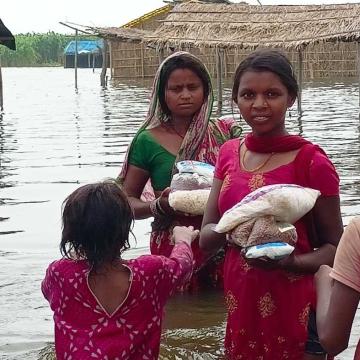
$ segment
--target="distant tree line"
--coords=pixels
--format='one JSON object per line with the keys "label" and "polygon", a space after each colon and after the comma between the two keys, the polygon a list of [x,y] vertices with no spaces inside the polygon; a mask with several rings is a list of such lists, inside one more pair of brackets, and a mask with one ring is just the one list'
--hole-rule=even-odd
{"label": "distant tree line", "polygon": [[[74,36],[56,33],[54,32],[49,32],[47,33],[31,33],[15,35],[16,43],[16,51],[13,51],[3,46],[0,46],[0,53],[1,65],[5,67],[28,66],[59,66],[63,64],[63,55],[66,45],[72,40],[74,40]],[[79,40],[84,37],[78,36]],[[88,35],[85,39],[89,39]]]}

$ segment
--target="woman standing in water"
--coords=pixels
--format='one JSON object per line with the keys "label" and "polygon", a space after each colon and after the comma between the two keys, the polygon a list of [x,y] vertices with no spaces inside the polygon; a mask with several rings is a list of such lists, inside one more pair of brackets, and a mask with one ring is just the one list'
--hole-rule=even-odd
{"label": "woman standing in water", "polygon": [[[312,211],[313,221],[301,219],[295,224],[298,236],[296,248],[292,255],[280,261],[248,260],[243,257],[240,246],[231,245],[227,248],[224,267],[224,287],[228,313],[225,343],[227,359],[325,359],[326,355],[318,341],[314,318],[315,294],[313,284],[313,275],[321,264],[332,264],[337,244],[343,230],[339,205],[339,179],[334,167],[324,152],[317,146],[299,136],[289,135],[285,125],[285,113],[293,104],[298,94],[298,87],[291,64],[281,52],[274,50],[259,50],[249,55],[238,67],[235,74],[232,97],[245,121],[251,128],[251,133],[244,138],[229,141],[221,148],[215,171],[215,177],[204,217],[200,240],[201,247],[207,251],[215,251],[226,243],[225,235],[213,232],[213,228],[224,212],[240,201],[252,191],[266,185],[290,183],[318,189],[321,194]],[[314,224],[319,243],[315,245],[310,239],[310,224]]]}
{"label": "woman standing in water", "polygon": [[[241,130],[233,120],[214,121],[210,120],[213,103],[213,92],[209,74],[203,63],[196,57],[186,52],[178,52],[169,56],[160,66],[155,76],[148,114],[144,122],[135,136],[129,148],[128,154],[119,177],[134,209],[136,219],[153,218],[150,248],[152,254],[169,256],[174,245],[171,236],[171,230],[176,225],[193,225],[196,230],[200,228],[202,217],[190,217],[182,213],[176,212],[170,207],[168,202],[169,186],[175,170],[175,163],[182,160],[196,160],[215,165],[220,145],[231,138],[240,136]],[[192,289],[202,286],[217,286],[221,281],[222,260],[217,256],[208,261],[203,252],[199,249],[198,241],[194,241],[192,246],[194,254],[195,267],[191,285]],[[147,184],[150,179],[152,188],[149,193]]]}

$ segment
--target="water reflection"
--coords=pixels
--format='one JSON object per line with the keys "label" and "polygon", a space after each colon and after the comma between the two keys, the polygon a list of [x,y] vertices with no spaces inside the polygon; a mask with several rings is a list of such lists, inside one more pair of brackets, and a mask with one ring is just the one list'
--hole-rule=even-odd
{"label": "water reflection", "polygon": [[[79,91],[75,93],[73,87],[73,73],[71,69],[49,68],[26,68],[12,69],[4,68],[3,72],[5,113],[0,118],[0,306],[0,359],[37,359],[38,350],[53,341],[53,327],[50,311],[38,288],[48,262],[59,256],[58,245],[60,237],[60,206],[64,198],[80,184],[118,175],[127,147],[140,123],[145,117],[149,102],[150,82],[134,82],[110,83],[106,89],[99,88],[99,72],[92,73],[91,69],[79,69]],[[292,116],[286,119],[292,133],[299,134],[317,143],[327,151],[337,167],[341,177],[341,205],[345,224],[354,215],[360,214],[360,142],[357,85],[350,83],[320,83],[306,85],[303,94],[303,117],[297,118],[296,108],[291,110]],[[168,304],[165,322],[166,331],[161,349],[162,359],[221,359],[225,312],[221,293],[210,293],[199,296],[182,295],[175,298]],[[134,248],[125,255],[133,258],[148,251],[149,220],[137,222],[135,229],[137,241],[133,241]],[[224,93],[224,110],[238,118],[238,110],[231,108],[229,87]],[[338,359],[351,359],[352,348]],[[359,334],[360,321],[356,320],[355,334]]]}

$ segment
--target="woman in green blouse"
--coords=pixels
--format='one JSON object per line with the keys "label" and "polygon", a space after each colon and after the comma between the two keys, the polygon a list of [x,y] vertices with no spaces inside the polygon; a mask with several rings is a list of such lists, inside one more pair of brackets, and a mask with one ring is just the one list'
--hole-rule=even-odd
{"label": "woman in green blouse", "polygon": [[[155,77],[148,115],[130,145],[119,179],[129,197],[134,210],[136,219],[153,218],[150,248],[152,254],[169,256],[174,245],[171,236],[171,230],[176,225],[194,226],[196,230],[201,227],[202,216],[190,216],[175,211],[170,207],[168,202],[169,186],[175,170],[175,163],[182,160],[197,160],[214,165],[220,145],[230,138],[241,136],[241,129],[233,119],[215,120],[210,119],[213,102],[213,92],[209,74],[203,63],[195,56],[186,52],[178,52],[169,56],[160,66]],[[195,260],[193,277],[186,286],[192,289],[200,287],[217,286],[222,284],[222,262],[219,256],[210,259],[199,249],[198,241],[194,241],[192,245]]]}

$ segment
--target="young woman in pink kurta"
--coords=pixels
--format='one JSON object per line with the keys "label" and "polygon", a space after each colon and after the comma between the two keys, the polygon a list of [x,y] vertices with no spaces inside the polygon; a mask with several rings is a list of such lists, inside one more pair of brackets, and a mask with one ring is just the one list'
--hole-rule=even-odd
{"label": "young woman in pink kurta", "polygon": [[[339,180],[335,168],[322,150],[302,137],[288,134],[285,127],[285,116],[287,109],[295,102],[298,87],[289,62],[280,52],[272,50],[262,50],[253,53],[240,64],[235,74],[233,97],[243,117],[253,131],[243,139],[230,140],[221,147],[216,167],[214,183],[205,213],[200,243],[204,250],[213,251],[226,242],[225,235],[214,233],[213,228],[224,212],[240,201],[249,193],[265,185],[278,184],[298,184],[320,190],[321,195],[313,210],[313,222],[303,218],[295,224],[298,236],[295,252],[285,259],[279,261],[263,260],[249,260],[244,258],[240,247],[228,243],[224,269],[224,290],[228,313],[225,343],[227,359],[268,360],[291,359],[325,359],[325,353],[319,345],[314,324],[308,319],[315,305],[315,295],[313,287],[313,274],[322,263],[332,263],[336,247],[342,228],[339,206]],[[308,235],[311,223],[315,223],[318,244],[312,243]]]}
{"label": "young woman in pink kurta", "polygon": [[158,359],[163,311],[166,301],[175,288],[185,281],[191,276],[193,259],[190,243],[199,234],[190,227],[175,227],[173,231],[175,246],[169,258],[161,256],[145,255],[133,260],[125,261],[120,258],[120,253],[129,247],[128,237],[133,219],[133,214],[126,197],[115,182],[105,182],[82,186],[66,199],[63,214],[63,227],[61,249],[65,257],[50,264],[42,284],[42,291],[54,312],[56,356],[58,360],[91,359]]}

